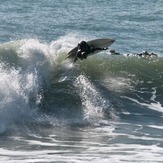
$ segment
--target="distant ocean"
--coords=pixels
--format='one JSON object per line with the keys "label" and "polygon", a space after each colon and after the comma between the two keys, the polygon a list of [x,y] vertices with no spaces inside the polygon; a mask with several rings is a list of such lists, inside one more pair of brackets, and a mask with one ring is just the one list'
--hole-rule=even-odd
{"label": "distant ocean", "polygon": [[[162,0],[150,0],[146,1],[142,0],[135,1],[129,0],[88,0],[69,0],[65,1],[61,0],[1,0],[0,11],[0,130],[0,162],[5,163],[11,163],[34,162],[38,163],[45,162],[64,162],[83,163],[88,162],[99,163],[131,163],[135,162],[148,163],[157,163],[163,161],[163,4]],[[87,58],[87,60],[79,61],[74,64],[68,63],[64,60],[68,52],[77,45],[80,41],[85,40],[87,41],[98,38],[109,38],[117,40],[109,47],[122,54],[117,56],[110,55],[109,50],[96,54]],[[145,51],[156,53],[159,57],[138,57],[136,54]]]}

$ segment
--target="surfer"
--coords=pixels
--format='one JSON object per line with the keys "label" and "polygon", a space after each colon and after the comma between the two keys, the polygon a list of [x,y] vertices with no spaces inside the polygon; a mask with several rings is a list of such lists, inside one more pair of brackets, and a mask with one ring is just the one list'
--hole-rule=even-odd
{"label": "surfer", "polygon": [[138,53],[137,56],[141,57],[145,57],[150,56],[148,57],[155,56],[157,57],[157,54],[153,53],[149,53],[146,51],[142,53]]}
{"label": "surfer", "polygon": [[122,55],[114,50],[110,50],[111,55]]}
{"label": "surfer", "polygon": [[65,59],[69,58],[70,60],[71,58],[74,63],[79,59],[82,60],[84,59],[87,59],[87,57],[103,50],[107,50],[108,48],[115,40],[106,38],[101,38],[103,39],[97,39],[86,42],[87,41],[82,41],[74,48],[70,51],[69,50],[68,55]]}
{"label": "surfer", "polygon": [[87,43],[88,42],[82,41],[78,44],[77,48],[78,47],[77,53],[75,58],[75,62],[78,58],[82,60],[85,59],[87,59],[88,54],[94,53],[95,51],[100,50],[106,50],[109,48],[94,48]]}

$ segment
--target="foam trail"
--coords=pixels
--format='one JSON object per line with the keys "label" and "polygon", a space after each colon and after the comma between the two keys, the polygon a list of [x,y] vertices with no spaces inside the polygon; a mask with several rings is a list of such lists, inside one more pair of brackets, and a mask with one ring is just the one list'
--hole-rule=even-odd
{"label": "foam trail", "polygon": [[84,109],[85,114],[85,118],[91,120],[96,119],[103,118],[105,109],[107,109],[109,106],[109,101],[103,98],[102,97],[101,95],[95,87],[84,75],[80,75],[79,78],[78,76],[75,82],[75,85],[79,90],[82,101],[82,102]]}

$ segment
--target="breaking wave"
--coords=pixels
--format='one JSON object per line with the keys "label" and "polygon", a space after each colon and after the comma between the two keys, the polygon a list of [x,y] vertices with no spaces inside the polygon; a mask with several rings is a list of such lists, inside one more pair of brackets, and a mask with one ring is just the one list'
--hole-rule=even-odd
{"label": "breaking wave", "polygon": [[67,35],[51,43],[44,43],[36,39],[31,39],[21,40],[5,43],[0,45],[0,104],[0,133],[13,130],[22,130],[25,128],[30,128],[36,126],[50,126],[73,125],[107,125],[110,119],[117,119],[124,118],[130,120],[136,118],[136,115],[141,115],[142,119],[147,115],[153,115],[161,117],[163,110],[163,99],[162,101],[163,87],[162,83],[163,77],[163,58],[139,58],[135,56],[126,57],[125,55],[121,56],[112,56],[107,52],[101,53],[90,57],[86,60],[73,64],[64,60],[68,51],[73,48],[80,39],[79,37]]}

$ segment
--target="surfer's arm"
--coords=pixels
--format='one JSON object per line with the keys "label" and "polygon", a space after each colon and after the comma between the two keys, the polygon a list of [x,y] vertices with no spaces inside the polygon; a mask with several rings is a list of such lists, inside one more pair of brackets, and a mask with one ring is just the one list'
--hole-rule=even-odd
{"label": "surfer's arm", "polygon": [[93,48],[91,49],[91,53],[93,53],[98,50],[106,50],[110,48],[105,47],[107,48]]}
{"label": "surfer's arm", "polygon": [[100,48],[103,50],[108,50],[110,48],[107,47],[105,48]]}

